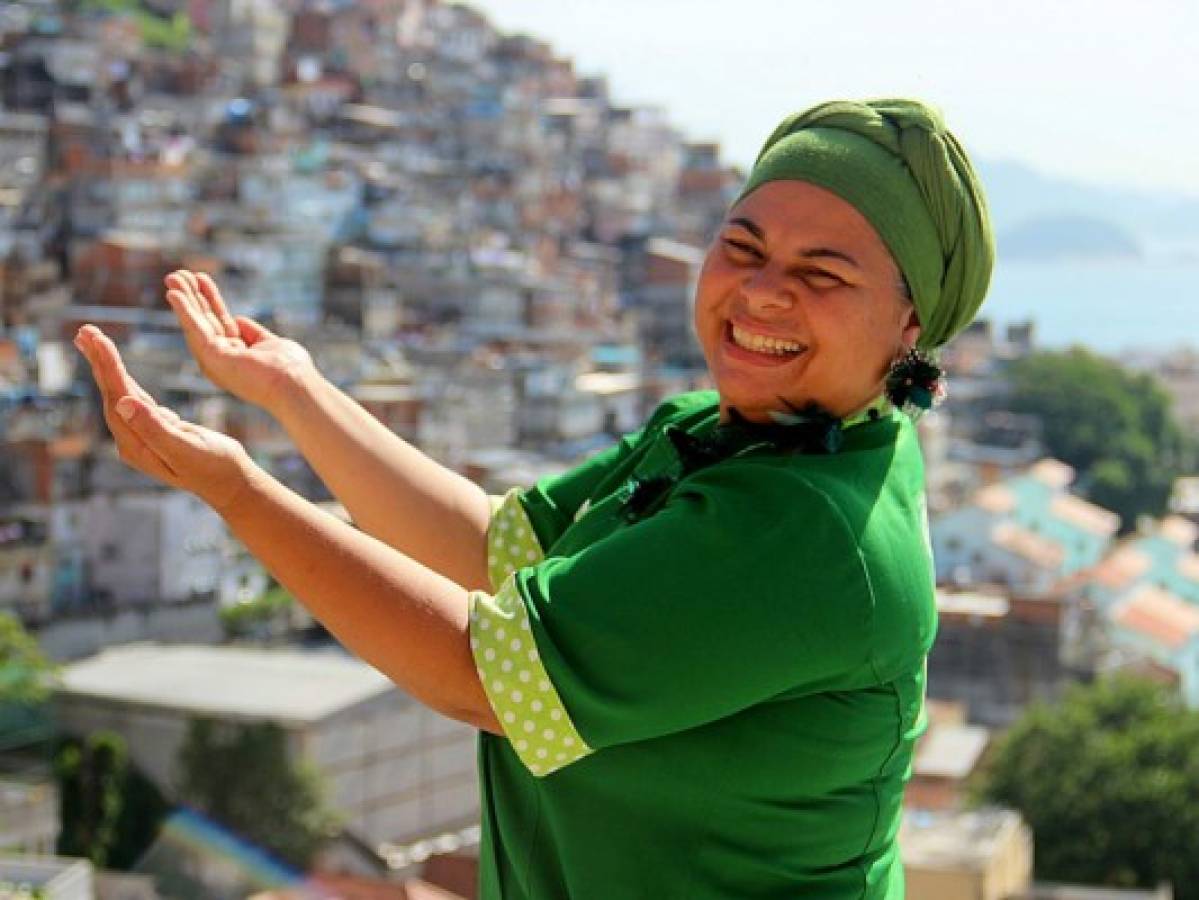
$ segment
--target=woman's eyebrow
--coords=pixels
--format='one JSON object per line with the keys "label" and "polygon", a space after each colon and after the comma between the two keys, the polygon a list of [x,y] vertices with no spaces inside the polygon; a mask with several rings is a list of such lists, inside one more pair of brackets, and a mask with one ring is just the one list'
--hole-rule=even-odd
{"label": "woman's eyebrow", "polygon": [[[797,252],[798,256],[808,259],[821,258],[833,258],[841,260],[856,268],[861,268],[858,262],[852,257],[842,251],[826,247],[816,247]],[[750,219],[743,217],[739,217],[729,220],[729,224],[739,226],[748,231],[759,240],[765,240],[765,234],[761,227]]]}
{"label": "woman's eyebrow", "polygon": [[754,222],[748,218],[738,217],[730,220],[729,225],[737,225],[748,231],[759,240],[765,240],[765,232]]}
{"label": "woman's eyebrow", "polygon": [[861,268],[855,259],[843,252],[832,248],[820,247],[805,250],[799,251],[797,255],[803,258],[819,258],[823,257],[839,259],[851,265],[855,268]]}

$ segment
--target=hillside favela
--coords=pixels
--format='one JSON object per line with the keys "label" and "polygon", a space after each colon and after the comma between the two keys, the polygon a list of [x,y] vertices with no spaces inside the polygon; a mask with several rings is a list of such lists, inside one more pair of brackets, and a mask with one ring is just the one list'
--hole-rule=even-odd
{"label": "hillside favela", "polygon": [[[275,479],[345,522],[351,519],[277,419],[216,387],[194,362],[163,282],[180,268],[212,275],[232,310],[304,346],[324,377],[403,440],[497,496],[573,467],[638,429],[665,397],[712,387],[692,324],[692,296],[706,249],[747,176],[713,140],[683,133],[667,107],[624,103],[602,73],[584,72],[546,37],[506,31],[470,5],[429,0],[0,0],[0,900],[308,900],[446,900],[479,896],[479,730],[435,712],[341,646],[194,495],[146,477],[120,458],[87,360],[71,343],[84,323],[108,334],[137,383],[180,417],[234,437]],[[1125,272],[1165,262],[1171,273],[1199,271],[1199,256],[1153,231],[1104,221],[1105,195],[980,157],[998,232],[997,301],[943,350],[949,396],[919,423],[936,582],[937,636],[927,663],[927,728],[916,749],[898,839],[909,898],[928,900],[1161,900],[1199,896],[1199,315],[1167,322],[1168,345],[1086,339],[1087,305],[1077,305],[1078,339],[1061,341],[1020,297],[1038,271],[1068,292],[1071,271]],[[589,896],[646,897],[625,884]]]}

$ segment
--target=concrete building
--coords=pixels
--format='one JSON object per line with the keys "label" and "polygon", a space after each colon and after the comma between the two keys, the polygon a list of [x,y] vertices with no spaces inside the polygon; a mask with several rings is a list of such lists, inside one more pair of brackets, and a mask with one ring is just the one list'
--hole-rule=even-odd
{"label": "concrete building", "polygon": [[1169,516],[1162,520],[1148,524],[1141,532],[1123,547],[1138,558],[1141,569],[1132,580],[1137,583],[1149,582],[1173,593],[1190,603],[1199,605],[1199,554],[1196,549],[1199,538],[1199,525],[1180,516]]}
{"label": "concrete building", "polygon": [[1199,555],[1195,551],[1199,525],[1176,514],[1159,521],[1143,523],[1139,532],[1123,540],[1097,564],[1076,574],[1062,584],[1073,608],[1079,610],[1077,644],[1105,669],[1131,668],[1174,685],[1187,705],[1199,709]]}
{"label": "concrete building", "polygon": [[1173,892],[1169,884],[1153,889],[1121,889],[1078,885],[1039,883],[1032,881],[1033,851],[1032,833],[1017,812],[1003,809],[990,808],[971,812],[936,813],[914,812],[906,816],[900,830],[899,841],[905,871],[907,896],[921,900],[1172,900]]}
{"label": "concrete building", "polygon": [[1189,476],[1176,479],[1170,501],[1170,509],[1172,513],[1185,519],[1195,524],[1199,524],[1199,476]]}
{"label": "concrete building", "polygon": [[938,635],[928,660],[928,696],[933,699],[963,703],[971,722],[994,727],[1008,726],[1035,700],[1053,701],[1079,673],[1074,666],[1093,665],[1093,658],[1084,654],[1080,660],[1069,655],[1070,637],[1079,630],[1076,608],[1065,595],[1022,595],[939,590],[937,599],[939,620]]}
{"label": "concrete building", "polygon": [[940,814],[911,812],[904,817],[899,836],[908,896],[922,900],[1009,900],[1032,886],[1033,842],[1031,831],[1016,812],[1000,809]]}
{"label": "concrete building", "polygon": [[45,621],[51,614],[54,571],[54,549],[48,541],[43,524],[31,519],[9,516],[0,516],[0,612],[13,615],[27,623]]}
{"label": "concrete building", "polygon": [[1109,648],[1106,662],[1109,666],[1140,668],[1140,663],[1147,662],[1160,673],[1171,673],[1185,703],[1192,709],[1199,709],[1199,607],[1150,584],[1143,584],[1108,610],[1108,628]]}
{"label": "concrete building", "polygon": [[95,493],[82,503],[75,535],[83,542],[91,591],[108,597],[114,605],[181,602],[202,597],[216,598],[220,590],[225,561],[229,554],[229,532],[218,515],[196,497],[185,492],[157,490],[133,493]]}
{"label": "concrete building", "polygon": [[1026,593],[1045,592],[1064,577],[1094,565],[1105,555],[1119,526],[1119,517],[1067,491],[1074,478],[1074,469],[1056,460],[1043,459],[1021,474],[979,490],[968,505],[939,516],[930,524],[938,582],[965,585],[984,583],[1001,584]]}
{"label": "concrete building", "polygon": [[[0,774],[0,853],[47,854],[52,853],[57,842],[61,825],[59,817],[59,797],[56,782],[49,774],[31,772],[20,774]],[[3,863],[0,861],[0,881],[3,881]]]}
{"label": "concrete building", "polygon": [[476,729],[441,716],[408,697],[376,669],[340,653],[195,646],[163,646],[142,644],[111,648],[65,669],[55,708],[63,731],[83,734],[102,728],[118,732],[127,740],[132,760],[159,786],[171,794],[176,783],[176,759],[192,717],[205,716],[228,722],[273,721],[286,730],[292,754],[310,761],[324,777],[331,805],[345,816],[346,826],[372,843],[399,842],[477,822]]}
{"label": "concrete building", "polygon": [[40,898],[47,900],[96,900],[94,871],[91,863],[86,860],[49,856],[28,856],[0,855],[0,897],[12,897],[16,900]]}
{"label": "concrete building", "polygon": [[929,727],[918,743],[913,764],[913,773],[904,793],[904,804],[906,808],[928,810],[952,810],[960,807],[966,782],[978,767],[987,749],[991,735],[986,727],[966,724],[967,708],[960,702],[930,700],[926,704]]}
{"label": "concrete building", "polygon": [[685,368],[703,369],[704,364],[701,350],[694,332],[693,317],[694,292],[704,254],[700,248],[665,238],[653,238],[645,242],[640,267],[641,284],[635,294],[634,308],[638,311],[640,336],[648,357],[660,364]]}

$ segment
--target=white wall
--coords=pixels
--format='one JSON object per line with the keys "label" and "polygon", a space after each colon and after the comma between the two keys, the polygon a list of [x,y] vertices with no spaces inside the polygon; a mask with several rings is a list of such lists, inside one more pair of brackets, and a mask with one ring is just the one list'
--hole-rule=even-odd
{"label": "white wall", "polygon": [[349,827],[373,842],[386,841],[405,842],[477,820],[479,810],[476,762],[478,730],[447,718],[395,691],[351,711],[324,721],[312,734],[306,751],[329,779],[330,792],[337,806],[347,815]]}
{"label": "white wall", "polygon": [[[476,821],[479,815],[476,761],[477,731],[472,727],[442,716],[396,690],[387,692],[308,728],[294,728],[290,730],[292,752],[305,754],[323,775],[331,804],[344,815],[348,826],[371,842],[409,841]],[[102,729],[114,730],[128,741],[131,759],[156,783],[170,792],[177,781],[176,758],[187,732],[188,714],[184,711],[137,706],[78,696],[60,695],[55,706],[62,730],[81,735]]]}

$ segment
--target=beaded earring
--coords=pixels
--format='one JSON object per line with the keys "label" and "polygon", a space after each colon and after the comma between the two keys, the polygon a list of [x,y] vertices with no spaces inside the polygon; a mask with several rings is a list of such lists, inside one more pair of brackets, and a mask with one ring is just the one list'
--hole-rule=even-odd
{"label": "beaded earring", "polygon": [[915,419],[931,408],[941,403],[947,393],[943,370],[935,363],[930,355],[912,347],[908,352],[893,363],[888,373],[886,381],[886,395],[893,405]]}

